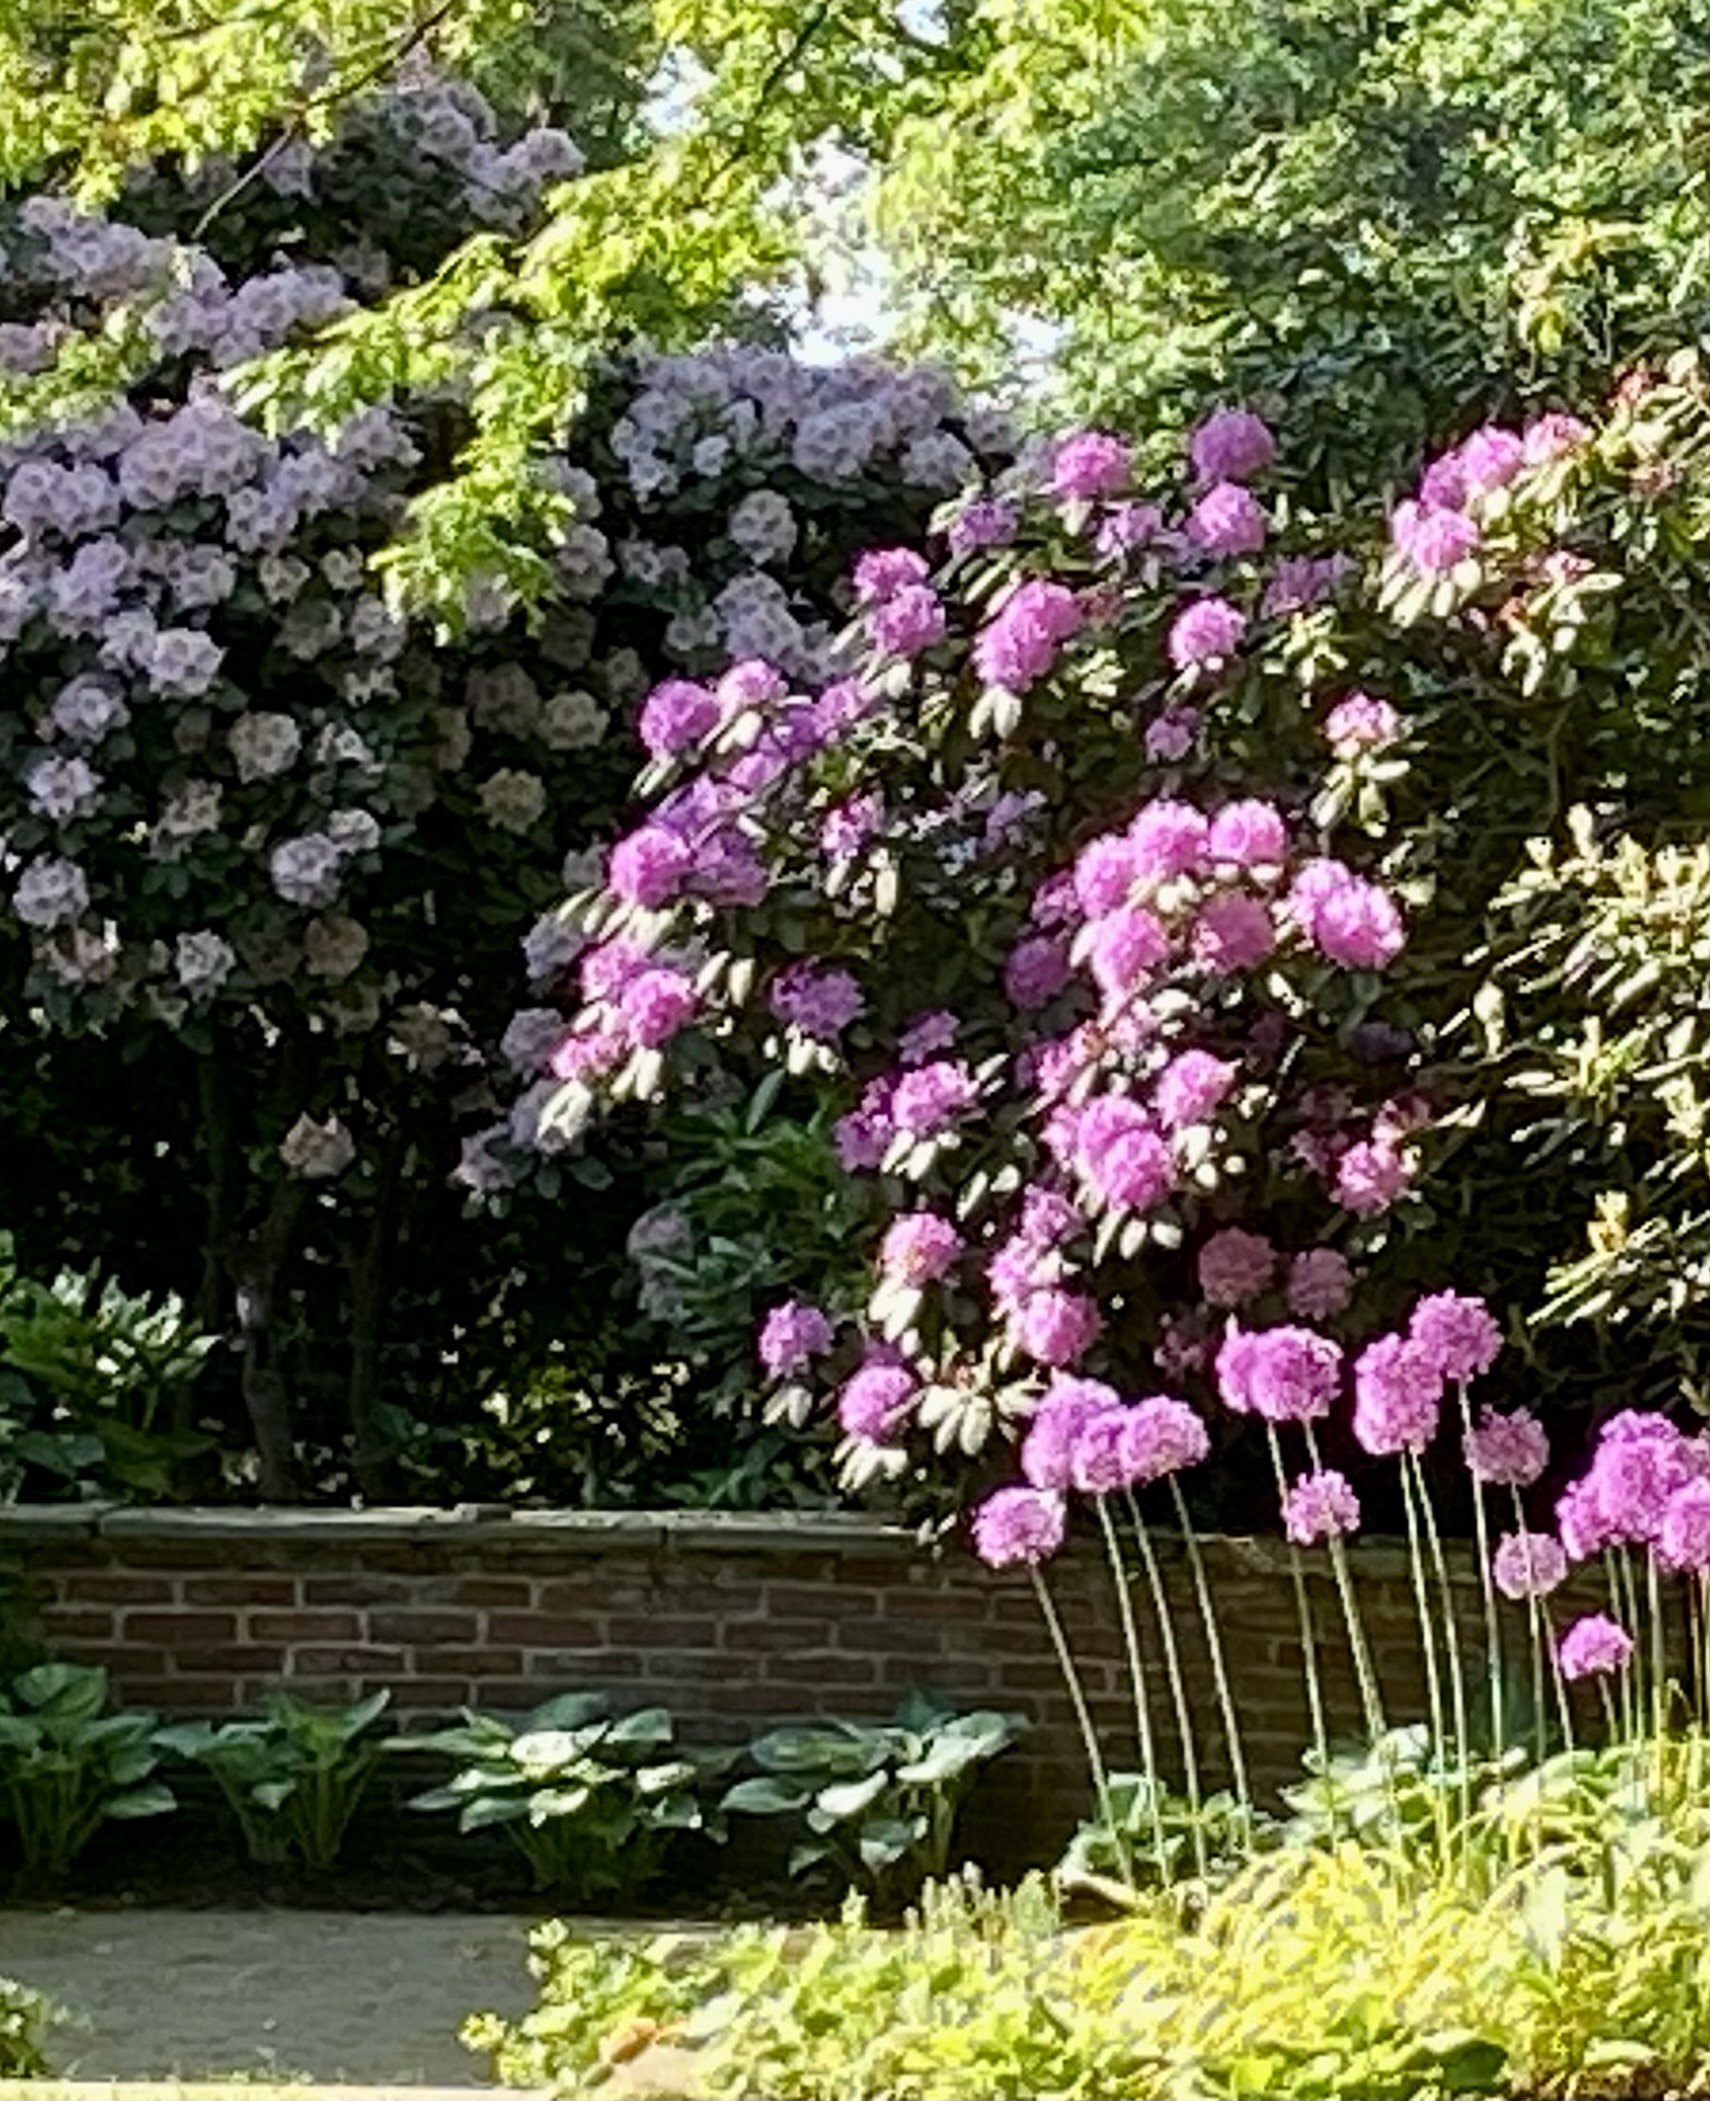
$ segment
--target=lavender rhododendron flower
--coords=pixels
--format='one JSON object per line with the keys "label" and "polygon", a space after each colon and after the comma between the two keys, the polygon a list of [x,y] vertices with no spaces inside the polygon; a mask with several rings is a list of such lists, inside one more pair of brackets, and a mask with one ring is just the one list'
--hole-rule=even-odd
{"label": "lavender rhododendron flower", "polygon": [[1342,1153],[1336,1163],[1334,1186],[1337,1201],[1358,1217],[1373,1217],[1390,1208],[1412,1185],[1412,1169],[1406,1156],[1391,1144],[1378,1140],[1356,1142]]}
{"label": "lavender rhododendron flower", "polygon": [[694,852],[684,840],[657,824],[644,826],[626,836],[612,848],[606,878],[615,896],[646,909],[657,908],[678,895],[694,865]]}
{"label": "lavender rhododendron flower", "polygon": [[1009,1328],[1018,1351],[1049,1368],[1064,1368],[1078,1363],[1097,1340],[1104,1326],[1096,1301],[1086,1294],[1049,1287],[1034,1292],[1017,1312]]}
{"label": "lavender rhododendron flower", "polygon": [[1319,902],[1312,916],[1311,937],[1328,959],[1351,969],[1381,970],[1394,960],[1405,944],[1405,927],[1398,906],[1385,890],[1359,879],[1352,879]]}
{"label": "lavender rhododendron flower", "polygon": [[837,1406],[838,1421],[845,1434],[869,1444],[885,1444],[891,1440],[907,1415],[919,1391],[912,1374],[903,1366],[879,1362],[866,1364],[847,1381],[839,1395]]}
{"label": "lavender rhododendron flower", "polygon": [[1075,901],[1086,917],[1096,920],[1126,905],[1142,871],[1134,840],[1122,834],[1106,834],[1093,839],[1077,856],[1071,875]]}
{"label": "lavender rhododendron flower", "polygon": [[1258,800],[1243,800],[1226,805],[1211,821],[1207,846],[1208,858],[1215,864],[1228,864],[1244,869],[1281,866],[1287,857],[1287,834],[1283,819],[1273,804]]}
{"label": "lavender rhododendron flower", "polygon": [[1528,1487],[1540,1478],[1548,1465],[1549,1445],[1547,1433],[1534,1415],[1522,1408],[1504,1416],[1486,1408],[1463,1439],[1463,1451],[1469,1470],[1476,1480],[1489,1485]]}
{"label": "lavender rhododendron flower", "polygon": [[1356,692],[1347,695],[1332,708],[1324,721],[1324,736],[1331,749],[1340,756],[1361,752],[1374,755],[1390,748],[1399,740],[1403,726],[1399,713],[1388,700]]}
{"label": "lavender rhododendron flower", "polygon": [[1156,916],[1143,909],[1122,909],[1097,922],[1090,930],[1086,950],[1089,969],[1108,1005],[1115,1006],[1131,996],[1170,955],[1169,937]]}
{"label": "lavender rhododendron flower", "polygon": [[797,1298],[770,1309],[763,1322],[756,1347],[763,1367],[774,1378],[787,1378],[803,1370],[814,1357],[825,1354],[832,1345],[832,1327],[822,1310]]}
{"label": "lavender rhododendron flower", "polygon": [[1205,1051],[1192,1049],[1180,1053],[1159,1073],[1153,1094],[1158,1118],[1166,1129],[1174,1131],[1207,1121],[1225,1101],[1238,1076],[1235,1067]]}
{"label": "lavender rhododendron flower", "polygon": [[1333,1469],[1320,1469],[1298,1478],[1289,1488],[1281,1507],[1286,1537],[1296,1545],[1311,1546],[1357,1531],[1362,1516],[1357,1495],[1343,1474]]}
{"label": "lavender rhododendron flower", "polygon": [[1491,1574],[1496,1587],[1505,1597],[1516,1601],[1549,1595],[1566,1580],[1569,1569],[1568,1557],[1559,1541],[1553,1535],[1527,1531],[1504,1534],[1492,1555]]}
{"label": "lavender rhododendron flower", "polygon": [[917,551],[907,548],[872,549],[860,555],[854,564],[853,581],[857,600],[864,606],[882,606],[907,588],[924,585],[930,574],[929,564]]}
{"label": "lavender rhododendron flower", "polygon": [[831,1045],[865,1009],[865,998],[857,982],[848,972],[801,963],[787,967],[772,984],[769,996],[771,1010],[779,1020],[794,1025],[808,1038]]}
{"label": "lavender rhododendron flower", "polygon": [[1008,544],[1014,537],[1019,522],[1013,506],[1003,501],[979,499],[965,505],[946,529],[951,550],[959,553]]}
{"label": "lavender rhododendron flower", "polygon": [[871,610],[868,624],[875,646],[885,654],[911,658],[944,639],[947,629],[945,608],[935,592],[926,584],[912,584],[902,587]]}
{"label": "lavender rhododendron flower", "polygon": [[1557,1656],[1562,1676],[1571,1682],[1591,1676],[1611,1675],[1624,1669],[1631,1660],[1634,1646],[1631,1636],[1613,1620],[1603,1614],[1591,1614],[1581,1618],[1568,1628],[1558,1643]]}
{"label": "lavender rhododendron flower", "polygon": [[997,1490],[975,1509],[972,1527],[976,1555],[987,1567],[1034,1566],[1052,1557],[1061,1548],[1065,1533],[1065,1508],[1062,1496],[1056,1492],[1017,1487]]}
{"label": "lavender rhododendron flower", "polygon": [[1102,1204],[1115,1211],[1143,1211],[1152,1208],[1173,1186],[1176,1171],[1168,1145],[1153,1126],[1143,1106],[1128,1096],[1107,1095],[1094,1098],[1080,1113],[1076,1125],[1076,1160],[1086,1185]]}
{"label": "lavender rhododendron flower", "polygon": [[1025,1011],[1036,1010],[1060,994],[1069,983],[1073,973],[1068,944],[1050,935],[1024,936],[1010,952],[1004,971],[1004,989],[1012,1004]]}
{"label": "lavender rhododendron flower", "polygon": [[1213,556],[1230,557],[1257,553],[1264,546],[1268,531],[1268,521],[1263,507],[1246,488],[1228,481],[1215,484],[1195,503],[1186,520],[1186,535],[1193,545]]}
{"label": "lavender rhododendron flower", "polygon": [[896,1083],[890,1105],[890,1118],[896,1130],[921,1139],[934,1136],[945,1130],[977,1103],[980,1089],[966,1065],[960,1061],[938,1060],[905,1072]]}
{"label": "lavender rhododendron flower", "polygon": [[638,731],[646,749],[655,758],[674,756],[699,744],[717,727],[721,714],[719,701],[707,687],[691,681],[675,679],[663,681],[650,692],[644,702],[638,720]]}
{"label": "lavender rhododendron flower", "polygon": [[1393,545],[1415,570],[1428,577],[1447,574],[1478,550],[1482,536],[1478,525],[1457,510],[1424,507],[1409,500],[1397,506],[1390,522]]}
{"label": "lavender rhododendron flower", "polygon": [[635,1047],[645,1049],[660,1047],[685,1026],[698,1010],[699,998],[692,980],[674,968],[662,967],[644,970],[626,982],[617,1000],[619,1023],[624,1038]]}
{"label": "lavender rhododendron flower", "polygon": [[1430,1442],[1438,1427],[1443,1390],[1442,1374],[1417,1345],[1401,1335],[1384,1335],[1366,1347],[1354,1364],[1355,1405],[1353,1419],[1354,1434],[1364,1449],[1375,1456],[1392,1456],[1405,1451],[1418,1453]]}
{"label": "lavender rhododendron flower", "polygon": [[1207,898],[1194,925],[1192,943],[1193,954],[1212,975],[1227,976],[1252,969],[1271,954],[1277,934],[1269,908],[1260,899],[1231,891]]}
{"label": "lavender rhododendron flower", "polygon": [[942,1052],[953,1048],[961,1028],[955,1016],[944,1010],[935,1010],[916,1017],[899,1035],[897,1049],[899,1063],[908,1068],[929,1062]]}
{"label": "lavender rhododendron flower", "polygon": [[1343,1353],[1333,1341],[1309,1329],[1285,1326],[1261,1330],[1231,1328],[1218,1352],[1215,1369],[1218,1389],[1225,1404],[1235,1413],[1253,1414],[1274,1425],[1312,1421],[1328,1414],[1342,1387]]}
{"label": "lavender rhododendron flower", "polygon": [[1212,828],[1205,815],[1188,803],[1159,798],[1141,809],[1130,824],[1126,840],[1137,878],[1153,886],[1180,876],[1201,874],[1207,863]]}
{"label": "lavender rhododendron flower", "polygon": [[1192,432],[1189,443],[1190,458],[1196,476],[1203,482],[1246,482],[1275,462],[1276,442],[1268,426],[1256,415],[1244,409],[1230,408],[1213,411]]}

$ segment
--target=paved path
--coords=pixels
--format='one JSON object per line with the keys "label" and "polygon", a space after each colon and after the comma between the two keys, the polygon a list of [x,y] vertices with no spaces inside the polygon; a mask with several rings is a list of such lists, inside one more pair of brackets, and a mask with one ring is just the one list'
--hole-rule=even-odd
{"label": "paved path", "polygon": [[355,2084],[476,2085],[486,2067],[457,2043],[456,2028],[471,2011],[493,2009],[512,2016],[532,2004],[532,1982],[525,1969],[527,1922],[511,1917],[363,1915],[294,1911],[0,1911],[0,1971],[35,1987],[90,2025],[57,2033],[49,2046],[57,2071],[85,2079],[303,2076]]}

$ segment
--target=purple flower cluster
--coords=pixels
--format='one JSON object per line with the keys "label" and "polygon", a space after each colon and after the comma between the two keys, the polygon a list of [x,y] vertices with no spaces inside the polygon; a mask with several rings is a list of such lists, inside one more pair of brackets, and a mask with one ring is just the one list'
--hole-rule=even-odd
{"label": "purple flower cluster", "polygon": [[974,646],[974,665],[984,685],[1022,694],[1053,668],[1063,644],[1081,627],[1082,611],[1075,593],[1068,586],[1034,577],[1019,584],[979,635]]}
{"label": "purple flower cluster", "polygon": [[772,1378],[787,1378],[803,1370],[813,1358],[824,1354],[832,1347],[832,1326],[822,1311],[805,1301],[794,1299],[773,1308],[764,1318],[757,1344],[759,1359]]}
{"label": "purple flower cluster", "polygon": [[962,1253],[963,1239],[952,1222],[933,1212],[915,1212],[895,1218],[885,1234],[880,1253],[880,1266],[887,1276],[904,1285],[917,1288],[940,1279]]}
{"label": "purple flower cluster", "polygon": [[1256,1415],[1272,1425],[1313,1421],[1327,1416],[1342,1388],[1343,1352],[1332,1340],[1307,1328],[1284,1326],[1255,1331],[1232,1327],[1218,1351],[1215,1372],[1219,1395],[1234,1413]]}
{"label": "purple flower cluster", "polygon": [[1634,1646],[1631,1636],[1613,1620],[1602,1614],[1591,1614],[1578,1619],[1562,1636],[1557,1648],[1557,1659],[1563,1678],[1571,1682],[1588,1677],[1612,1675],[1626,1668],[1632,1657]]}
{"label": "purple flower cluster", "polygon": [[1066,1510],[1061,1494],[1014,1486],[995,1491],[975,1510],[972,1527],[975,1552],[986,1566],[995,1569],[1017,1566],[1035,1566],[1053,1556],[1062,1547],[1066,1526]]}
{"label": "purple flower cluster", "polygon": [[849,973],[804,962],[788,966],[774,981],[769,994],[770,1009],[776,1018],[799,1029],[808,1039],[832,1045],[864,1010],[866,1002],[860,986]]}
{"label": "purple flower cluster", "polygon": [[1566,1580],[1569,1569],[1568,1557],[1553,1535],[1525,1531],[1505,1534],[1492,1555],[1491,1574],[1496,1587],[1505,1597],[1516,1601],[1549,1595]]}
{"label": "purple flower cluster", "polygon": [[1294,1481],[1284,1499],[1282,1508],[1285,1536],[1296,1545],[1311,1546],[1357,1531],[1362,1516],[1357,1495],[1343,1474],[1333,1469],[1319,1469]]}

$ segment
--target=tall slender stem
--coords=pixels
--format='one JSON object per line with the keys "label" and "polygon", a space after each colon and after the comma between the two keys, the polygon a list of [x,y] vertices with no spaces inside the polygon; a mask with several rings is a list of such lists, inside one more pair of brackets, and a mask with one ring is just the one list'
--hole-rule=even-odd
{"label": "tall slender stem", "polygon": [[[1376,1674],[1348,1565],[1345,1544],[1340,1534],[1332,1532],[1327,1542],[1332,1569],[1347,1630],[1368,1735],[1375,1744],[1387,1735],[1387,1724]],[[1322,1472],[1322,1459],[1311,1422],[1302,1425],[1313,1468]]]}
{"label": "tall slender stem", "polygon": [[[1303,1674],[1319,1775],[1325,1787],[1332,1833],[1340,1822],[1335,1801],[1316,1650],[1316,1630],[1299,1549],[1289,1542],[1289,1557],[1303,1652]],[[1276,1427],[1267,1422],[1266,1432],[1281,1505],[1287,1501],[1288,1483]]]}
{"label": "tall slender stem", "polygon": [[1465,1688],[1461,1659],[1457,1609],[1429,1491],[1418,1452],[1408,1452],[1404,1463],[1410,1464],[1441,1603],[1445,1645],[1458,1746],[1459,1799],[1463,1831],[1470,1822],[1471,1808],[1470,1766],[1471,1756]]}
{"label": "tall slender stem", "polygon": [[1532,1592],[1532,1563],[1526,1515],[1518,1486],[1510,1482],[1509,1491],[1514,1514],[1516,1539],[1522,1541],[1527,1581],[1528,1630],[1532,1655],[1532,1690],[1534,1713],[1533,1727],[1537,1762],[1541,1767],[1547,1756],[1548,1717],[1545,1690],[1545,1660],[1542,1616],[1539,1598]]}
{"label": "tall slender stem", "polygon": [[[1446,1769],[1446,1749],[1442,1690],[1435,1635],[1421,1545],[1420,1522],[1410,1470],[1404,1456],[1400,1471],[1416,1610],[1419,1625],[1438,1780]],[[1432,1787],[1432,1797],[1441,1863],[1447,1865],[1450,1847],[1447,1805],[1440,1785]]]}
{"label": "tall slender stem", "polygon": [[1128,1509],[1153,1601],[1181,1746],[1185,1789],[1191,1818],[1191,1835],[1196,1871],[1203,1881],[1208,1870],[1198,1764],[1192,1719],[1187,1700],[1173,1620],[1155,1549],[1133,1492],[1127,1494]]}
{"label": "tall slender stem", "polygon": [[1653,1737],[1653,1801],[1660,1800],[1664,1782],[1664,1748],[1669,1706],[1663,1602],[1655,1550],[1646,1550],[1646,1598],[1649,1621],[1652,1687],[1651,1714]]}
{"label": "tall slender stem", "polygon": [[1113,1839],[1125,1879],[1132,1882],[1133,1874],[1126,1839],[1113,1814],[1108,1777],[1081,1681],[1060,1618],[1040,1568],[1032,1564],[1030,1572],[1035,1592],[1066,1684],[1088,1762],[1100,1814]]}
{"label": "tall slender stem", "polygon": [[1505,1748],[1503,1672],[1500,1625],[1491,1568],[1485,1482],[1471,1460],[1473,1427],[1470,1401],[1465,1383],[1456,1388],[1474,1488],[1475,1541],[1483,1601],[1486,1639],[1487,1684],[1489,1699],[1492,1754],[1500,1764]]}
{"label": "tall slender stem", "polygon": [[1161,1882],[1169,1882],[1169,1858],[1161,1816],[1161,1786],[1151,1722],[1146,1674],[1133,1607],[1130,1581],[1121,1550],[1119,1536],[1105,1497],[1094,1497],[1094,1502],[1100,1521],[1117,1597],[1119,1614],[1128,1659],[1155,1858]]}
{"label": "tall slender stem", "polygon": [[1253,1808],[1240,1728],[1228,1677],[1217,1614],[1203,1556],[1178,1479],[1172,1474],[1169,1483],[1185,1547],[1203,1627],[1214,1686],[1226,1740],[1233,1783],[1245,1822],[1250,1830]]}
{"label": "tall slender stem", "polygon": [[[1626,1741],[1637,1743],[1644,1691],[1638,1682],[1643,1669],[1644,1652],[1635,1635],[1634,1659],[1621,1674],[1621,1712]],[[1639,1619],[1637,1595],[1628,1548],[1623,1544],[1615,1553],[1615,1562],[1623,1604],[1617,1615],[1630,1631],[1638,1629]]]}

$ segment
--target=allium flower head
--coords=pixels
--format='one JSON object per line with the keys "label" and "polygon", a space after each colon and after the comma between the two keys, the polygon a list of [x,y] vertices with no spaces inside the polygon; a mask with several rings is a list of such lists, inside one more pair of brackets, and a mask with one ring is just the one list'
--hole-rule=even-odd
{"label": "allium flower head", "polygon": [[1496,1587],[1504,1597],[1517,1601],[1549,1595],[1567,1579],[1569,1560],[1559,1541],[1551,1534],[1523,1531],[1504,1534],[1492,1555],[1491,1572]]}
{"label": "allium flower head", "polygon": [[1558,1662],[1563,1677],[1570,1681],[1616,1673],[1625,1668],[1632,1657],[1634,1645],[1631,1636],[1614,1621],[1602,1614],[1591,1614],[1576,1621],[1561,1638],[1557,1650]]}
{"label": "allium flower head", "polygon": [[1475,1479],[1488,1485],[1526,1487],[1538,1481],[1547,1467],[1549,1455],[1548,1435],[1535,1416],[1523,1408],[1504,1416],[1486,1408],[1462,1441],[1467,1466]]}
{"label": "allium flower head", "polygon": [[942,1277],[960,1254],[963,1244],[961,1236],[950,1220],[930,1211],[899,1216],[888,1228],[881,1247],[880,1264],[886,1276],[909,1287],[919,1288]]}
{"label": "allium flower head", "polygon": [[1170,1396],[1158,1395],[1140,1400],[1124,1412],[1121,1433],[1130,1485],[1138,1487],[1170,1476],[1201,1463],[1210,1455],[1210,1439],[1203,1421],[1190,1406]]}
{"label": "allium flower head", "polygon": [[1130,1410],[1119,1403],[1092,1413],[1082,1423],[1073,1440],[1069,1455],[1069,1485],[1082,1494],[1104,1496],[1135,1486],[1123,1433]]}
{"label": "allium flower head", "polygon": [[1657,1549],[1659,1562],[1671,1570],[1699,1574],[1710,1571],[1710,1481],[1700,1479],[1687,1482],[1672,1494],[1665,1505]]}
{"label": "allium flower head", "polygon": [[757,1342],[758,1355],[765,1370],[772,1378],[786,1378],[801,1372],[814,1357],[825,1354],[832,1345],[832,1326],[822,1311],[806,1301],[793,1299],[769,1310],[763,1322]]}
{"label": "allium flower head", "polygon": [[1196,1265],[1201,1293],[1210,1304],[1224,1308],[1236,1308],[1261,1295],[1275,1279],[1277,1253],[1268,1238],[1231,1226],[1212,1235],[1201,1247]]}
{"label": "allium flower head", "polygon": [[1060,1493],[1016,1487],[994,1491],[975,1511],[972,1526],[975,1551],[987,1567],[1036,1566],[1060,1550],[1065,1535],[1065,1507]]}
{"label": "allium flower head", "polygon": [[1219,1394],[1233,1413],[1255,1414],[1271,1424],[1311,1421],[1327,1415],[1340,1391],[1343,1371],[1342,1351],[1333,1341],[1306,1328],[1278,1327],[1264,1330],[1231,1328],[1217,1354],[1216,1375]]}
{"label": "allium flower head", "polygon": [[1291,1311],[1301,1318],[1314,1321],[1334,1318],[1346,1309],[1354,1288],[1354,1273],[1346,1258],[1337,1249],[1319,1248],[1299,1253],[1289,1262],[1286,1287],[1287,1302]]}
{"label": "allium flower head", "polygon": [[1285,1534],[1295,1545],[1310,1546],[1357,1531],[1362,1513],[1357,1495],[1342,1473],[1332,1469],[1320,1469],[1296,1479],[1288,1491],[1282,1506]]}
{"label": "allium flower head", "polygon": [[1445,1291],[1422,1298],[1415,1307],[1409,1326],[1410,1338],[1446,1382],[1463,1385],[1491,1370],[1502,1348],[1501,1330],[1482,1299]]}
{"label": "allium flower head", "polygon": [[1054,494],[1066,500],[1087,500],[1117,494],[1128,485],[1132,473],[1130,448],[1114,435],[1092,429],[1069,436],[1056,449],[1050,482]]}
{"label": "allium flower head", "polygon": [[1177,671],[1226,661],[1238,649],[1246,628],[1245,617],[1228,601],[1212,595],[1191,602],[1173,619],[1166,642],[1167,656]]}
{"label": "allium flower head", "polygon": [[[1605,1425],[1584,1482],[1595,1516],[1593,1529],[1602,1532],[1602,1542],[1654,1543],[1658,1540],[1671,1496],[1698,1476],[1696,1457],[1686,1438],[1663,1416],[1630,1412]],[[1568,1538],[1568,1523],[1563,1521],[1563,1537]]]}
{"label": "allium flower head", "polygon": [[1355,1404],[1352,1429],[1363,1448],[1375,1456],[1391,1456],[1404,1451],[1420,1452],[1431,1440],[1438,1426],[1443,1388],[1442,1374],[1416,1345],[1401,1335],[1380,1336],[1363,1351],[1354,1366]]}
{"label": "allium flower head", "polygon": [[1197,478],[1203,482],[1246,482],[1269,467],[1277,456],[1274,436],[1261,418],[1247,410],[1235,408],[1214,410],[1192,433],[1189,443],[1190,460]]}

